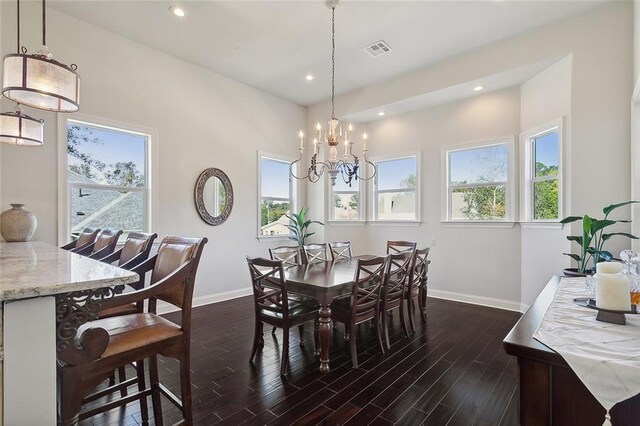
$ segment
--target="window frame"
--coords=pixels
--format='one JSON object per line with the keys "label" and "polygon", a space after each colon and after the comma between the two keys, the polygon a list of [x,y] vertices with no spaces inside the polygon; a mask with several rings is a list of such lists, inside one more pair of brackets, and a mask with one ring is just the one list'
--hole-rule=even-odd
{"label": "window frame", "polygon": [[[261,235],[261,213],[262,191],[262,158],[291,164],[297,159],[285,155],[275,154],[263,151],[258,151],[257,156],[257,214],[256,219],[257,227],[256,234],[259,241],[289,240],[291,234],[267,235]],[[289,172],[289,191],[290,197],[289,201],[290,205],[290,210],[293,212],[297,212],[299,198],[297,180]],[[295,174],[297,171],[297,163],[292,167]]]}
{"label": "window frame", "polygon": [[[376,167],[376,174],[369,185],[368,198],[368,213],[370,213],[370,219],[369,223],[373,225],[414,225],[418,226],[421,224],[422,212],[422,170],[421,151],[412,151],[409,152],[393,154],[371,158],[370,160]],[[377,202],[379,192],[377,188],[379,175],[377,171],[379,163],[397,160],[407,159],[408,158],[415,158],[416,164],[416,185],[414,190],[415,194],[415,215],[413,219],[378,219]],[[399,192],[394,189],[392,190],[384,190],[381,192]],[[402,192],[410,192],[405,190]]]}
{"label": "window frame", "polygon": [[[62,114],[58,114],[58,233],[57,238],[59,246],[71,241],[71,220],[70,216],[71,206],[70,192],[72,188],[80,186],[89,188],[102,189],[109,188],[131,191],[144,192],[144,232],[152,232],[157,223],[157,209],[158,191],[157,178],[159,174],[157,164],[158,131],[154,129],[104,118],[79,113],[75,113],[72,117]],[[145,150],[145,187],[124,187],[112,185],[96,184],[69,184],[68,177],[67,127],[70,122],[90,127],[141,135],[146,137]]]}
{"label": "window frame", "polygon": [[[564,169],[563,161],[564,141],[564,118],[561,117],[552,121],[525,131],[520,134],[520,200],[520,222],[526,226],[529,224],[537,226],[544,226],[555,227],[559,226],[559,222],[564,216]],[[558,219],[534,219],[534,184],[537,182],[554,179],[545,177],[539,178],[535,178],[535,163],[534,140],[536,138],[556,130],[558,134],[558,171],[557,175],[558,185]]]}
{"label": "window frame", "polygon": [[[474,142],[458,145],[441,147],[441,172],[442,176],[441,207],[441,223],[448,224],[454,226],[458,225],[463,226],[481,226],[512,227],[517,217],[516,206],[515,182],[516,174],[515,149],[515,136],[507,136]],[[507,145],[507,181],[501,181],[451,186],[450,179],[451,172],[450,153],[460,151],[466,151],[476,149],[489,147],[499,145]],[[473,187],[482,187],[491,186],[493,185],[505,185],[505,219],[452,219],[451,203],[452,197],[452,190],[456,188]]]}

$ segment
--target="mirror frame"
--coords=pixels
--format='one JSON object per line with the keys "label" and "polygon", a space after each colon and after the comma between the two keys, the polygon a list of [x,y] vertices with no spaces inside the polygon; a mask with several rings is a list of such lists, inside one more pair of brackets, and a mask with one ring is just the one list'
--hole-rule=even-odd
{"label": "mirror frame", "polygon": [[[232,184],[227,175],[221,170],[217,168],[208,168],[200,174],[196,182],[194,193],[196,209],[203,221],[210,225],[215,226],[219,225],[226,221],[230,214],[233,206],[234,197]],[[207,181],[212,177],[216,177],[221,181],[225,191],[225,202],[224,209],[219,216],[213,216],[208,212],[204,203],[204,188]]]}

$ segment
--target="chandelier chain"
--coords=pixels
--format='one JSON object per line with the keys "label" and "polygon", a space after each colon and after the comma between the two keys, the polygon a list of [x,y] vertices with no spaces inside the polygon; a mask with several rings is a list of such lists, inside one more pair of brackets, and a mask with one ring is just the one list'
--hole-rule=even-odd
{"label": "chandelier chain", "polygon": [[42,0],[42,34],[43,46],[46,46],[46,9],[45,0]]}
{"label": "chandelier chain", "polygon": [[332,9],[332,93],[331,97],[332,109],[332,119],[335,119],[335,5]]}
{"label": "chandelier chain", "polygon": [[20,0],[17,0],[17,47],[16,52],[19,53],[20,51]]}

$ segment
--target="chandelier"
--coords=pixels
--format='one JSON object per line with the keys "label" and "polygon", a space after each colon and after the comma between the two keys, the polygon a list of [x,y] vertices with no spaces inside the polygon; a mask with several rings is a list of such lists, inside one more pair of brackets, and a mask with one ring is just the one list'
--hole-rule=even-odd
{"label": "chandelier", "polygon": [[[300,157],[290,165],[290,174],[295,178],[300,180],[307,179],[313,183],[317,182],[326,170],[331,180],[331,185],[335,186],[337,176],[340,175],[346,184],[351,186],[354,181],[372,179],[376,173],[376,167],[367,157],[367,133],[362,134],[363,141],[362,150],[365,163],[372,167],[373,173],[369,176],[363,176],[359,158],[352,153],[353,143],[353,127],[351,122],[345,130],[335,115],[335,9],[339,0],[327,0],[327,5],[332,9],[332,56],[331,60],[332,66],[331,97],[331,116],[327,130],[323,132],[321,124],[317,122],[316,129],[316,136],[313,141],[313,155],[311,159],[311,164],[305,176],[297,176],[294,172],[294,165],[300,163],[304,154],[304,132],[299,131],[300,145],[299,149]],[[329,145],[329,155],[327,160],[318,162],[318,155],[323,142]],[[339,157],[339,148],[342,144],[344,148],[343,155]]]}
{"label": "chandelier", "polygon": [[79,96],[80,78],[76,71],[77,67],[75,64],[68,66],[53,59],[51,54],[46,45],[46,11],[45,0],[42,0],[42,49],[34,54],[28,54],[25,47],[20,46],[20,9],[18,0],[17,5],[17,52],[4,56],[3,95],[17,103],[44,110],[58,112],[76,112],[79,108]]}
{"label": "chandelier", "polygon": [[36,147],[43,145],[44,133],[44,121],[36,119],[25,114],[21,110],[19,104],[16,108],[15,112],[0,113],[0,142],[15,145]]}

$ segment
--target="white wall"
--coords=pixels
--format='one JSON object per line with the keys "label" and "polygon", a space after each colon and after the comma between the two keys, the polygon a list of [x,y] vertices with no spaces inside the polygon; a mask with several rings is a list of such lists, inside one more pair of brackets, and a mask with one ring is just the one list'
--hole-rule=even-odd
{"label": "white wall", "polygon": [[[306,124],[304,108],[140,45],[114,34],[49,9],[48,14],[48,46],[60,61],[77,63],[82,80],[81,113],[156,129],[159,135],[157,171],[159,175],[158,223],[153,228],[160,236],[170,234],[209,237],[209,243],[205,249],[196,286],[196,296],[200,296],[250,288],[245,256],[265,255],[268,245],[256,240],[257,202],[257,150],[292,156],[296,154],[295,132]],[[39,222],[36,238],[52,243],[57,243],[57,122],[55,115],[29,111],[46,119],[45,147],[36,149],[2,146],[2,207],[10,202],[23,202],[37,215]],[[198,175],[207,167],[219,167],[227,173],[234,187],[235,203],[229,219],[221,226],[213,227],[204,223],[197,214],[193,199],[193,189]],[[15,32],[15,4],[3,1],[3,55],[14,45],[4,43]],[[39,22],[38,5],[26,3],[23,22]],[[34,37],[25,37],[25,44],[33,51],[39,47]]]}

